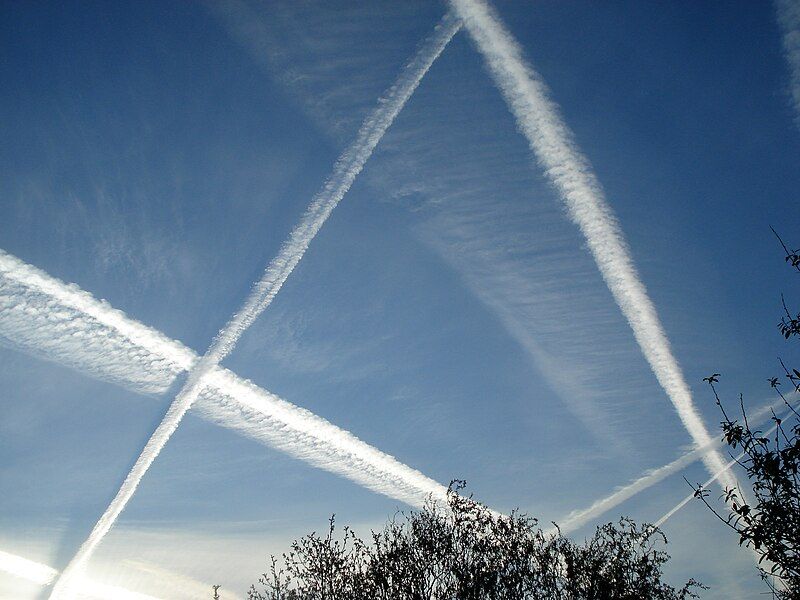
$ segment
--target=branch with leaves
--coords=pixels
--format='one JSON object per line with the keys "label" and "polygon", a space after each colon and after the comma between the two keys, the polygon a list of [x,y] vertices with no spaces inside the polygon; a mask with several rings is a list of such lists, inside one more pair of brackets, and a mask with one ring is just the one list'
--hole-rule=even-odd
{"label": "branch with leaves", "polygon": [[[781,377],[771,377],[767,380],[771,389],[777,394],[787,408],[786,414],[780,417],[772,412],[773,425],[767,433],[755,428],[749,422],[742,395],[739,396],[739,417],[731,418],[721,400],[717,388],[721,374],[715,373],[703,379],[710,387],[723,418],[721,425],[723,441],[729,446],[731,456],[746,474],[754,496],[752,503],[745,501],[740,489],[735,488],[725,489],[720,499],[730,511],[724,514],[715,507],[709,499],[709,491],[700,485],[695,486],[695,495],[724,523],[739,535],[739,544],[753,549],[759,557],[759,571],[775,597],[785,600],[800,600],[800,483],[798,472],[800,468],[800,415],[781,390]],[[783,315],[778,327],[785,340],[800,336],[800,314],[793,316],[782,295]],[[796,271],[800,273],[800,250],[791,251],[774,229],[772,230],[784,250],[786,262]],[[800,393],[800,372],[778,359],[794,394]]]}

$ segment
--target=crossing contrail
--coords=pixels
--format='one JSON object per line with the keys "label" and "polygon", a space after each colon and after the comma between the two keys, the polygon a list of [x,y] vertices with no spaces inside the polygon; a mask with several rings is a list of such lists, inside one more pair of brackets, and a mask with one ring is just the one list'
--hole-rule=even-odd
{"label": "crossing contrail", "polygon": [[[721,470],[714,474],[706,481],[701,485],[704,489],[719,479],[721,475],[729,470],[746,456],[746,452],[742,451],[725,464]],[[694,490],[653,524],[659,528],[670,518],[692,500],[695,496]],[[771,427],[758,436],[760,437],[767,437],[776,431],[778,426],[775,422]],[[793,413],[796,414],[793,408],[790,406],[786,413],[782,415],[781,420],[784,421],[788,418],[790,418]],[[737,490],[741,493],[742,490]]]}
{"label": "crossing contrail", "polygon": [[[178,376],[196,364],[198,357],[191,349],[134,320],[74,285],[65,283],[7,253],[0,250],[0,340],[27,353],[60,363],[105,381],[111,381],[141,393],[160,394],[168,390]],[[307,410],[298,407],[220,367],[216,367],[207,377],[206,385],[193,408],[204,418],[328,471],[345,477],[371,490],[420,508],[428,497],[444,498],[445,487]]]}
{"label": "crossing contrail", "polygon": [[[700,459],[713,448],[720,448],[724,442],[720,439],[715,439],[708,445],[691,450],[665,465],[649,471],[625,486],[619,488],[609,495],[596,501],[587,508],[571,512],[564,519],[557,521],[561,532],[567,534],[572,532],[615,507],[673,474],[678,472]],[[757,423],[771,413],[773,409],[782,404],[782,399],[762,407],[748,415],[752,423]]]}
{"label": "crossing contrail", "polygon": [[775,0],[778,17],[778,21],[783,33],[783,45],[790,72],[790,91],[792,98],[793,107],[796,113],[795,118],[796,122],[800,127],[800,0]]}
{"label": "crossing contrail", "polygon": [[270,262],[261,278],[257,281],[242,307],[219,332],[206,352],[191,369],[185,383],[168,409],[164,418],[148,441],[117,494],[55,584],[51,598],[72,597],[71,583],[76,574],[82,570],[96,548],[111,528],[135,492],[143,477],[204,387],[206,378],[232,350],[243,333],[270,304],[333,210],[346,193],[381,139],[432,64],[459,29],[460,21],[448,13],[437,26],[433,35],[425,42],[412,60],[407,64],[397,82],[390,88],[361,126],[355,140],[336,161],[333,172],[282,246],[277,257]]}
{"label": "crossing contrail", "polygon": [[[567,208],[570,216],[583,233],[591,252],[606,283],[632,329],[637,342],[661,386],[668,395],[697,448],[706,446],[713,440],[694,406],[690,391],[671,348],[656,311],[638,274],[618,222],[607,201],[589,162],[577,148],[571,132],[561,118],[558,107],[550,98],[545,83],[524,59],[521,48],[504,26],[495,11],[483,0],[450,0],[450,4],[463,23],[483,57],[489,71],[515,118],[518,128],[528,140],[531,149]],[[712,449],[702,457],[706,467],[712,474],[721,470],[725,462],[717,450]],[[724,485],[735,485],[735,479],[727,472],[721,476]]]}

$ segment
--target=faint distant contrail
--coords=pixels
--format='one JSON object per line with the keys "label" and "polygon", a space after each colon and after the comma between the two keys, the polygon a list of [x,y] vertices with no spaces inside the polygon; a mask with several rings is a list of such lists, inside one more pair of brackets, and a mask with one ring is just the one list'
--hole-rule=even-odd
{"label": "faint distant contrail", "polygon": [[[546,86],[537,73],[524,61],[521,49],[490,6],[482,0],[450,0],[450,4],[463,22],[485,60],[489,71],[515,117],[519,130],[525,135],[533,152],[565,204],[572,219],[582,231],[599,269],[616,301],[629,323],[637,341],[659,382],[666,392],[696,445],[703,448],[711,442],[711,438],[694,405],[691,394],[662,327],[655,309],[636,270],[619,225],[587,160],[575,145],[573,135],[561,118],[556,104],[549,99]],[[710,474],[721,470],[725,462],[718,451],[712,449],[702,457]],[[727,473],[722,476],[725,485],[735,485],[734,479]]]}
{"label": "faint distant contrail", "polygon": [[170,406],[164,418],[148,441],[117,494],[54,586],[51,598],[72,597],[70,581],[82,569],[97,546],[108,532],[135,492],[143,477],[205,385],[205,377],[228,355],[244,332],[270,303],[304,254],[310,243],[352,184],[384,134],[419,84],[422,78],[461,26],[459,20],[448,13],[403,71],[398,80],[387,92],[361,126],[355,140],[338,159],[330,176],[282,247],[277,257],[270,262],[261,278],[255,284],[243,306],[217,335],[206,353],[192,368],[184,385]]}
{"label": "faint distant contrail", "polygon": [[558,522],[559,527],[564,534],[572,532],[620,504],[669,476],[683,469],[701,458],[713,448],[719,447],[722,443],[713,441],[707,445],[688,452],[666,465],[650,471],[627,485],[616,490],[608,496],[597,500],[587,508],[570,513],[565,518]]}
{"label": "faint distant contrail", "polygon": [[[693,492],[688,495],[680,502],[666,513],[653,524],[657,527],[661,527],[665,521],[666,521],[687,504],[695,497],[695,493]],[[744,453],[740,453],[737,457],[724,464],[723,468],[703,483],[703,489],[715,482],[723,473],[728,471],[739,460],[744,456]]]}
{"label": "faint distant contrail", "polygon": [[[142,393],[161,394],[168,390],[179,374],[190,369],[199,358],[191,349],[134,320],[72,284],[67,284],[0,250],[0,341],[33,355],[58,362],[103,380],[113,382]],[[347,478],[369,489],[419,508],[430,495],[440,501],[444,496],[445,487],[325,420],[276,396],[218,366],[206,379],[206,386],[193,407],[203,418],[281,450],[293,457]]]}
{"label": "faint distant contrail", "polygon": [[790,71],[790,90],[795,111],[795,121],[800,127],[800,0],[775,0],[778,16],[778,20],[783,32],[783,44]]}
{"label": "faint distant contrail", "polygon": [[[703,457],[710,449],[722,446],[723,442],[715,439],[709,444],[687,452],[673,461],[661,467],[650,471],[628,484],[615,490],[612,494],[598,500],[587,508],[569,513],[564,519],[557,521],[561,532],[567,534],[572,532],[639,493],[647,489],[671,475],[680,471]],[[764,406],[748,415],[752,423],[757,423],[771,412],[773,408],[783,402],[779,400],[774,403]]]}

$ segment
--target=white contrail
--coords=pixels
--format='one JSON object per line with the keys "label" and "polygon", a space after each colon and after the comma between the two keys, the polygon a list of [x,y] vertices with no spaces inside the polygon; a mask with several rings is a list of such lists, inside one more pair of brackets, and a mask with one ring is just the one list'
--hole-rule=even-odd
{"label": "white contrail", "polygon": [[776,0],[776,5],[778,20],[783,32],[783,45],[790,71],[790,91],[795,112],[796,123],[800,126],[800,0]]}
{"label": "white contrail", "polygon": [[[584,509],[573,511],[557,522],[562,533],[568,534],[641,492],[647,489],[671,475],[680,471],[700,459],[713,448],[720,448],[724,442],[720,439],[715,439],[708,445],[694,449],[685,453],[670,463],[650,471],[628,484],[615,490],[612,494],[598,500],[588,507]],[[782,399],[751,412],[748,416],[753,423],[757,423],[766,416],[770,414],[773,409],[782,404]]]}
{"label": "white contrail", "polygon": [[[61,363],[104,380],[109,380],[139,392],[159,394],[166,391],[178,376],[197,362],[198,356],[187,347],[134,320],[72,284],[66,284],[0,250],[0,339],[28,353]],[[218,366],[207,378],[206,387],[193,407],[202,417],[281,450],[294,457],[347,478],[367,488],[419,508],[429,496],[442,500],[446,488],[419,472],[368,445],[351,434],[306,410],[292,404]]]}
{"label": "white contrail", "polygon": [[277,257],[270,262],[263,275],[255,284],[243,306],[217,335],[206,353],[192,368],[185,383],[170,406],[165,416],[148,441],[117,494],[57,581],[50,598],[72,597],[71,583],[87,562],[98,545],[109,531],[135,492],[143,477],[205,385],[205,378],[232,350],[243,333],[270,304],[333,210],[349,189],[383,135],[399,113],[435,60],[460,27],[459,20],[448,13],[405,69],[398,80],[388,91],[361,126],[355,140],[337,160],[332,174],[314,198],[300,221],[281,248]]}
{"label": "white contrail", "polygon": [[[58,574],[57,570],[49,566],[9,553],[0,550],[0,571],[41,586],[50,584]],[[120,587],[97,582],[87,578],[79,580],[80,586],[80,597],[101,600],[160,600],[153,596],[131,591]]]}
{"label": "white contrail", "polygon": [[[521,132],[525,135],[533,152],[565,204],[572,219],[580,228],[602,275],[632,329],[636,339],[660,384],[671,400],[685,427],[698,447],[706,447],[712,440],[694,405],[691,394],[662,327],[655,309],[636,270],[619,225],[588,162],[575,145],[572,134],[560,116],[558,108],[549,98],[547,89],[540,77],[524,60],[521,49],[495,13],[483,0],[450,0],[451,5],[460,17],[486,62],[489,71],[506,100]],[[712,449],[702,457],[710,474],[721,470],[725,462],[718,451]],[[725,485],[735,485],[734,479],[726,473],[723,477]]]}
{"label": "white contrail", "polygon": [[596,501],[587,508],[571,512],[563,519],[557,522],[561,531],[566,534],[572,532],[611,509],[671,475],[683,469],[701,458],[712,449],[718,448],[722,443],[715,440],[706,446],[695,449],[684,454],[673,461],[659,468],[649,471],[627,485],[616,490],[608,496]]}
{"label": "white contrail", "polygon": [[103,379],[122,384],[145,393],[164,393],[178,374],[191,368],[197,358],[192,351],[155,330],[128,318],[125,314],[74,285],[63,282],[5,252],[0,249],[0,339],[27,352],[65,364]]}

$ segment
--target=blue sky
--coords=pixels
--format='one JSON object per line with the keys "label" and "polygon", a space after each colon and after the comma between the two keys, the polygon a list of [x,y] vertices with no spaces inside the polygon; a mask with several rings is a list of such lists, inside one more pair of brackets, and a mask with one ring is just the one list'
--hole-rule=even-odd
{"label": "blue sky", "polygon": [[[441,483],[464,477],[478,498],[500,511],[519,506],[548,523],[686,452],[692,443],[609,291],[582,236],[538,165],[469,36],[462,30],[436,61],[274,302],[223,363],[232,372],[318,415]],[[0,249],[64,282],[68,281],[201,354],[275,254],[365,117],[448,8],[438,3],[231,2],[219,3],[3,4],[0,75]],[[497,11],[545,82],[601,183],[706,424],[713,431],[719,419],[701,377],[718,370],[731,402],[740,391],[755,407],[770,398],[765,378],[777,373],[775,356],[794,357],[775,329],[781,293],[797,295],[769,225],[791,238],[800,223],[796,208],[800,135],[792,99],[792,58],[786,54],[775,7],[769,4],[496,2]],[[92,563],[92,576],[135,590],[170,598],[176,581],[218,582],[242,597],[270,552],[280,552],[289,540],[322,526],[332,512],[364,533],[405,505],[190,414],[182,423]],[[47,359],[0,328],[0,482],[0,549],[62,570],[88,533],[173,398],[169,393],[146,395],[85,371],[63,356]],[[761,592],[749,557],[703,508],[691,504],[666,524],[674,582],[693,576],[712,586],[705,598]],[[676,474],[594,522],[624,514],[655,521],[690,491]],[[38,597],[42,589],[0,572],[1,597]],[[698,463],[683,473],[693,481],[707,478]]]}

